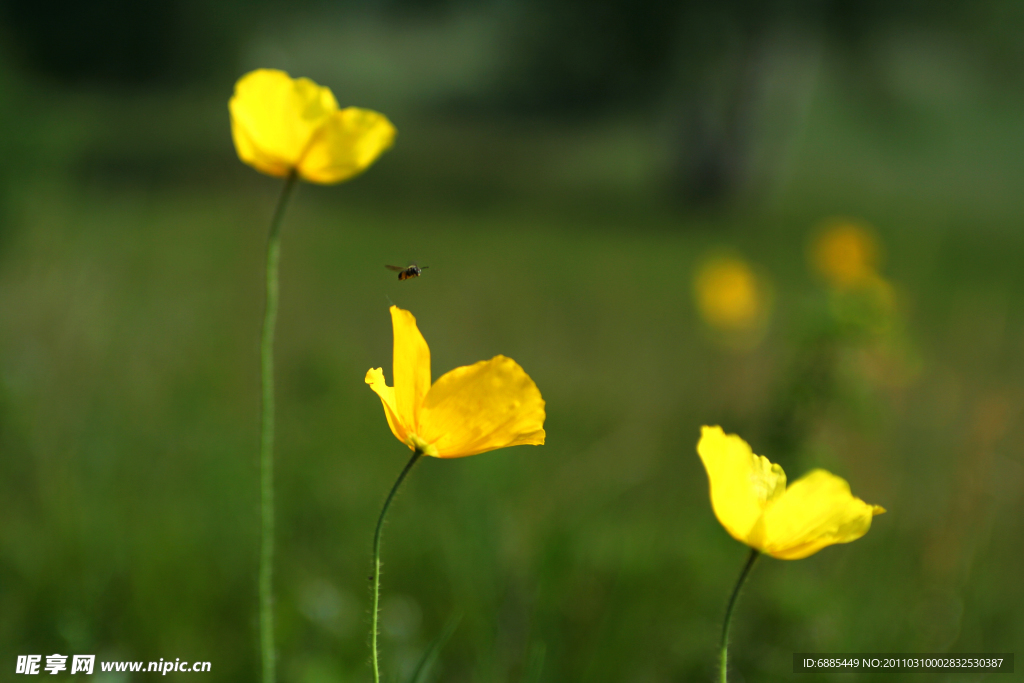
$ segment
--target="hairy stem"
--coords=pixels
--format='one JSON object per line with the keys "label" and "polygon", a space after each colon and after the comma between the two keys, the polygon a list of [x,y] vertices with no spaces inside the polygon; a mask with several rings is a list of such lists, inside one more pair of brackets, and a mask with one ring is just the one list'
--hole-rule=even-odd
{"label": "hairy stem", "polygon": [[261,479],[261,545],[259,574],[260,638],[262,659],[263,683],[275,683],[275,657],[272,572],[274,551],[274,511],[273,452],[275,413],[274,392],[274,356],[273,351],[279,292],[278,272],[279,268],[281,223],[285,208],[296,181],[296,176],[293,171],[287,178],[270,224],[266,258],[266,289],[265,312],[261,336],[261,378],[262,400],[260,465]]}
{"label": "hairy stem", "polygon": [[371,622],[371,651],[374,683],[379,683],[380,679],[378,656],[378,621],[380,585],[380,553],[382,529],[386,514],[401,484],[423,453],[417,448],[399,475],[385,501],[376,525],[373,543],[373,588]]}
{"label": "hairy stem", "polygon": [[728,641],[728,635],[734,608],[741,589],[760,554],[758,550],[752,548],[731,595],[728,604],[723,625],[720,646],[720,683],[727,683]]}

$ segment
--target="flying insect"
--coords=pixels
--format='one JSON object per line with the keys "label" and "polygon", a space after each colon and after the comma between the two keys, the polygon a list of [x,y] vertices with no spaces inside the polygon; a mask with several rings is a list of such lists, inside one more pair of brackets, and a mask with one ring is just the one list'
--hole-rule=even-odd
{"label": "flying insect", "polygon": [[414,263],[406,267],[402,267],[391,265],[384,266],[390,270],[398,272],[398,277],[399,281],[420,276],[423,270],[430,266],[423,266],[421,267]]}

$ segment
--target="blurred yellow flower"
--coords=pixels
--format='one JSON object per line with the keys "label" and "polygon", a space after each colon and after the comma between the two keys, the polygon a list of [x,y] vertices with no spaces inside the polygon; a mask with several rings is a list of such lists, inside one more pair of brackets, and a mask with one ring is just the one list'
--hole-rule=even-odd
{"label": "blurred yellow flower", "polygon": [[880,259],[880,249],[876,239],[869,229],[852,221],[842,220],[830,222],[827,227],[818,234],[812,245],[810,254],[813,267],[833,286],[840,289],[857,288],[877,284],[879,278],[877,271]]}
{"label": "blurred yellow flower", "polygon": [[728,256],[709,259],[699,267],[695,275],[694,288],[698,310],[702,318],[713,327],[726,332],[743,332],[755,329],[764,321],[768,300],[765,288],[747,263],[740,258]]}
{"label": "blurred yellow flower", "polygon": [[239,78],[229,105],[234,143],[239,157],[243,162],[268,175],[284,177],[294,171],[302,178],[312,183],[331,184],[346,180],[363,171],[391,146],[396,132],[390,121],[379,112],[351,107],[340,110],[331,90],[305,78],[293,79],[282,70],[258,69]]}
{"label": "blurred yellow flower", "polygon": [[394,435],[413,450],[419,449],[425,455],[443,458],[463,457],[514,445],[540,445],[544,443],[545,402],[534,382],[515,361],[502,355],[448,372],[432,385],[429,349],[410,312],[392,306],[394,387],[387,386],[381,368],[369,369],[364,380],[381,398],[388,423]]}
{"label": "blurred yellow flower", "polygon": [[748,444],[737,435],[726,435],[720,427],[704,426],[697,449],[709,477],[711,502],[717,519],[733,537],[759,551],[780,559],[802,559],[829,545],[850,542],[861,537],[869,530],[873,516],[885,512],[882,507],[868,504],[853,496],[845,480],[824,470],[814,470],[787,487],[785,474],[780,466],[754,454]]}

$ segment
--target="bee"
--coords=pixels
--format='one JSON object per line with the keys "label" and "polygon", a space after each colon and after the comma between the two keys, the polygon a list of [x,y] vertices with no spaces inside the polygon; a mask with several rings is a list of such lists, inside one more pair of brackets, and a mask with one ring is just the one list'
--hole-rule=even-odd
{"label": "bee", "polygon": [[430,266],[423,266],[421,267],[414,263],[413,263],[406,267],[402,267],[391,265],[384,266],[390,270],[399,272],[398,279],[401,280],[417,277],[422,274],[422,270],[427,268]]}

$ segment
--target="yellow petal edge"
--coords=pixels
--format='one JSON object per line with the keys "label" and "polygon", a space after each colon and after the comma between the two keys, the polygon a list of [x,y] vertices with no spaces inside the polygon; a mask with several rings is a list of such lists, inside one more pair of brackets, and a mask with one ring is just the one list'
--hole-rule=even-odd
{"label": "yellow petal edge", "polygon": [[708,475],[712,506],[718,520],[734,538],[756,549],[779,559],[802,559],[829,545],[854,541],[868,532],[873,516],[885,512],[883,507],[868,504],[852,495],[848,483],[843,479],[824,470],[814,470],[787,487],[785,475],[781,467],[754,453],[748,444],[737,435],[726,435],[720,427],[704,426],[697,450]]}

